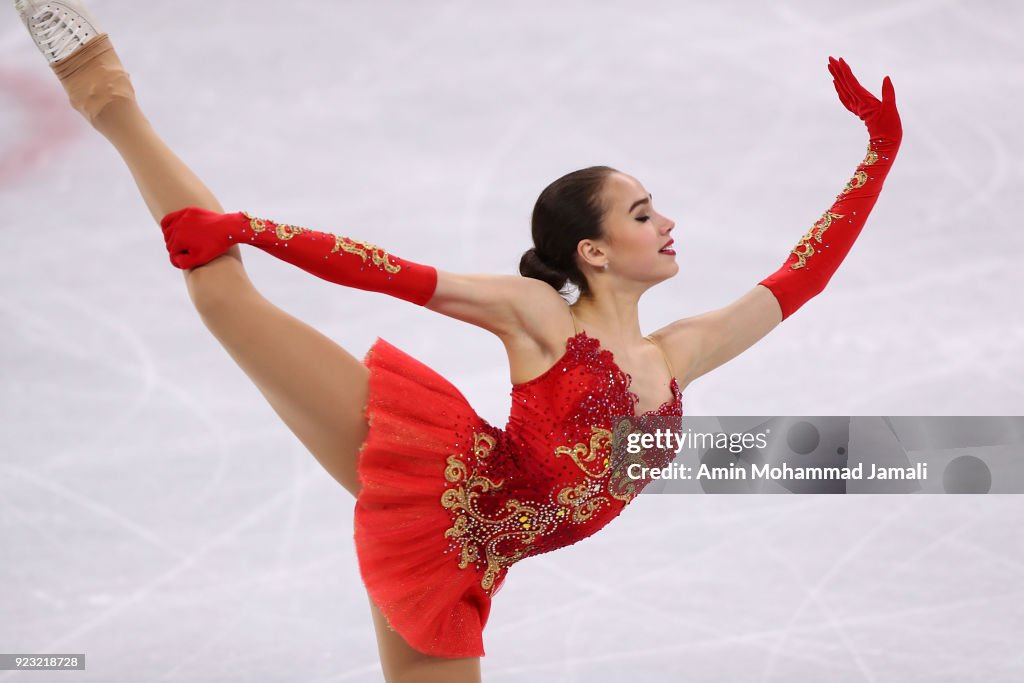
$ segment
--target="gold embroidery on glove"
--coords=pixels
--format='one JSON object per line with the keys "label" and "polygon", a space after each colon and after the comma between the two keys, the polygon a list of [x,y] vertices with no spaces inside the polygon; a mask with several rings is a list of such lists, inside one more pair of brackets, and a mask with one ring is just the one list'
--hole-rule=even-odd
{"label": "gold embroidery on glove", "polygon": [[798,262],[791,265],[791,269],[798,269],[805,266],[808,258],[814,254],[816,250],[812,244],[812,240],[822,244],[822,237],[827,229],[831,226],[833,221],[843,217],[843,214],[838,214],[828,210],[822,216],[802,238],[793,249],[791,253],[798,257]]}
{"label": "gold embroidery on glove", "polygon": [[262,219],[253,216],[243,210],[242,214],[250,220],[250,227],[254,233],[258,234],[266,229],[266,222]]}
{"label": "gold embroidery on glove", "polygon": [[289,240],[296,235],[310,231],[306,228],[284,224],[277,224],[276,231],[277,237],[282,240]]}
{"label": "gold embroidery on glove", "polygon": [[256,235],[266,230],[268,222],[274,223],[276,236],[282,240],[289,240],[296,235],[309,231],[307,228],[277,223],[253,216],[247,212],[243,211],[242,213],[250,222],[250,227]]}
{"label": "gold embroidery on glove", "polygon": [[841,194],[846,194],[853,190],[864,186],[868,179],[867,173],[862,170],[857,170],[851,180],[847,182],[842,191]]}
{"label": "gold embroidery on glove", "polygon": [[871,165],[877,162],[878,158],[878,154],[874,151],[869,142],[865,159],[862,161],[862,165]]}
{"label": "gold embroidery on glove", "polygon": [[[791,269],[798,269],[804,267],[807,261],[816,251],[811,240],[821,243],[823,234],[831,225],[833,221],[844,216],[830,210],[825,212],[819,220],[800,240],[791,252],[798,256],[798,262],[791,265]],[[846,194],[853,190],[864,186],[868,180],[868,174],[863,170],[858,168],[851,180],[847,182],[836,200],[840,200]],[[869,166],[875,164],[879,157],[869,141],[865,157],[860,166]]]}
{"label": "gold embroidery on glove", "polygon": [[342,251],[359,256],[365,262],[369,258],[374,265],[390,273],[396,273],[401,270],[401,266],[388,260],[390,255],[382,248],[370,243],[341,236],[335,236],[335,245],[331,253]]}

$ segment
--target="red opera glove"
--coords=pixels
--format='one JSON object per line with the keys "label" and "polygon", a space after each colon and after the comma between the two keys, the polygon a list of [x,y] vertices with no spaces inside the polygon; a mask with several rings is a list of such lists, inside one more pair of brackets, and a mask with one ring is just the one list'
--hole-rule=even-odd
{"label": "red opera glove", "polygon": [[223,214],[195,207],[189,207],[168,214],[160,221],[172,265],[182,269],[193,268],[204,264],[222,254],[234,244],[250,244],[323,279],[341,285],[383,293],[420,305],[427,304],[436,289],[437,273],[433,267],[407,261],[388,253],[378,246],[350,238],[257,218],[243,212]]}
{"label": "red opera glove", "polygon": [[902,127],[895,103],[894,89],[888,75],[883,81],[881,102],[860,85],[843,59],[835,60],[830,57],[829,69],[833,76],[835,88],[844,106],[863,120],[868,130],[869,140],[867,154],[851,179],[836,198],[836,202],[821,217],[793,248],[790,256],[780,269],[759,283],[771,290],[781,306],[783,319],[787,318],[811,298],[823,290],[853,245],[877,199],[902,139]]}

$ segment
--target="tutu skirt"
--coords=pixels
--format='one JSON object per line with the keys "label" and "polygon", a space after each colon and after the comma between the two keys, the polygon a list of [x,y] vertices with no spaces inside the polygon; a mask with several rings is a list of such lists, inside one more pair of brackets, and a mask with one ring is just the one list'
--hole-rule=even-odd
{"label": "tutu skirt", "polygon": [[362,360],[369,370],[369,396],[365,412],[369,425],[367,437],[359,452],[357,468],[362,487],[354,510],[354,537],[359,570],[370,597],[394,629],[417,651],[439,657],[483,657],[482,633],[497,586],[488,594],[481,586],[483,571],[472,564],[460,569],[458,556],[445,550],[449,547],[445,532],[452,527],[453,520],[441,501],[446,485],[445,472],[448,456],[464,451],[476,431],[499,432],[479,417],[462,394],[437,372],[379,337]]}

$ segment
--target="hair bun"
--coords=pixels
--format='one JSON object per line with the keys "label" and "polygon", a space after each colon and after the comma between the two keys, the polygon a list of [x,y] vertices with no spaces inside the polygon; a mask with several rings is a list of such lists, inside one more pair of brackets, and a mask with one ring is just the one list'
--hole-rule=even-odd
{"label": "hair bun", "polygon": [[549,265],[533,246],[522,254],[519,266],[519,271],[522,276],[538,279],[545,282],[558,291],[562,291],[568,280],[568,275]]}

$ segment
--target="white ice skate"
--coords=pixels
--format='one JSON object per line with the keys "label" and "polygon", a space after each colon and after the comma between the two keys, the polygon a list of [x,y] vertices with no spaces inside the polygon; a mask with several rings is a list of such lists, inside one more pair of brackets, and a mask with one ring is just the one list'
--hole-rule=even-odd
{"label": "white ice skate", "polygon": [[15,7],[38,47],[51,64],[68,56],[100,34],[102,30],[86,9],[80,0],[15,0]]}

